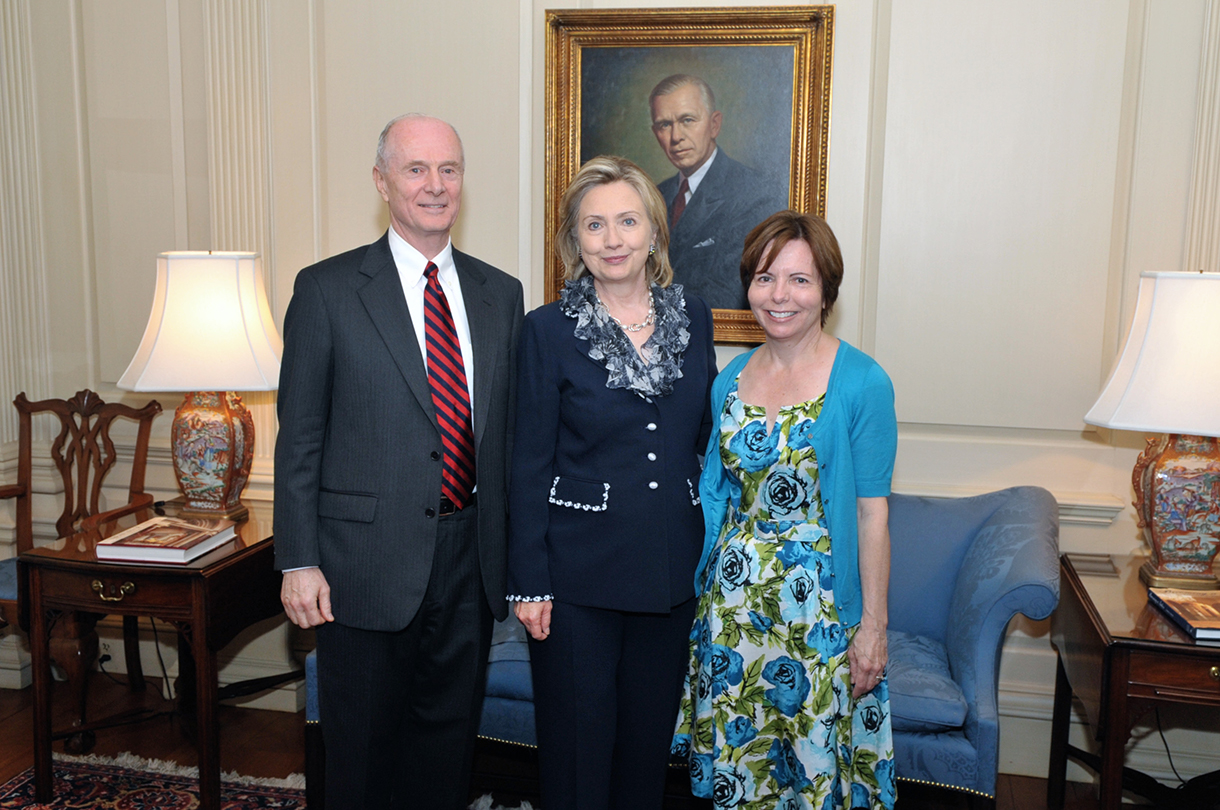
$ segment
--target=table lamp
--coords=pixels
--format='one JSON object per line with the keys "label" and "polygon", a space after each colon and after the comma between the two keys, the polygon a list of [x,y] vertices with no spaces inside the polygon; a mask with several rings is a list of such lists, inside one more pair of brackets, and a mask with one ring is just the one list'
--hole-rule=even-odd
{"label": "table lamp", "polygon": [[259,254],[246,252],[178,251],[158,255],[153,307],[140,346],[117,387],[140,392],[187,392],[172,424],[172,453],[175,472],[186,503],[182,514],[240,519],[247,513],[239,498],[249,478],[253,454],[254,432],[253,418],[235,391],[268,391],[277,389],[282,347],[265,291]]}
{"label": "table lamp", "polygon": [[1085,417],[1087,423],[1114,429],[1170,434],[1150,437],[1135,466],[1133,480],[1138,524],[1145,530],[1153,555],[1140,569],[1140,579],[1150,586],[1195,589],[1220,588],[1212,571],[1220,529],[1220,409],[1220,273],[1143,272],[1133,322],[1118,363],[1095,404]]}

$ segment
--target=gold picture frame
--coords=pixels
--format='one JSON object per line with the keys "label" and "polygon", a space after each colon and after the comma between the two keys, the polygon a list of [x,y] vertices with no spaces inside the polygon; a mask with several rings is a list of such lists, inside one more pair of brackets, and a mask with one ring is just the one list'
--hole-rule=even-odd
{"label": "gold picture frame", "polygon": [[[652,132],[647,96],[654,83],[675,72],[697,75],[714,85],[718,108],[724,112],[719,147],[767,166],[779,200],[786,178],[788,207],[824,216],[825,208],[833,46],[833,5],[781,7],[676,9],[550,10],[546,14],[546,94],[545,277],[547,302],[555,300],[563,283],[563,270],[554,242],[561,215],[559,207],[563,193],[583,161],[601,152],[624,155],[641,165],[659,183],[674,172]],[[765,338],[749,309],[713,308],[716,343],[754,344]],[[581,103],[586,95],[591,101],[587,111]]]}

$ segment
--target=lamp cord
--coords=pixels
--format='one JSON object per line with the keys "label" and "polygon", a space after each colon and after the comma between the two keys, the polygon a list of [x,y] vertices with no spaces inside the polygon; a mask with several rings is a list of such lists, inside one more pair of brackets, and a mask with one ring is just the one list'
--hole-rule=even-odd
{"label": "lamp cord", "polygon": [[1158,733],[1161,739],[1172,771],[1181,784],[1185,784],[1185,781],[1178,772],[1172,758],[1172,755],[1162,728],[1161,720],[1158,707],[1154,707],[1154,711],[1156,719]]}
{"label": "lamp cord", "polygon": [[174,691],[169,679],[166,666],[162,657],[159,641],[159,635],[153,617],[149,617],[150,624],[152,628],[154,639],[154,646],[160,666],[163,677],[163,695],[168,693],[169,699],[173,699],[174,695]]}

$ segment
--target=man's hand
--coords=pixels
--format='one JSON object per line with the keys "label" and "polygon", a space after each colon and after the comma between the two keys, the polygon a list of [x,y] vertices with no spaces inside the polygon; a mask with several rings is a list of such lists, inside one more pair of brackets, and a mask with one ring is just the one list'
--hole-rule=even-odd
{"label": "man's hand", "polygon": [[517,617],[536,641],[543,641],[549,636],[551,619],[552,601],[530,602],[523,601],[515,603],[514,610]]}
{"label": "man's hand", "polygon": [[281,597],[288,618],[299,627],[307,629],[335,620],[331,611],[330,588],[320,568],[314,567],[290,571],[283,574]]}

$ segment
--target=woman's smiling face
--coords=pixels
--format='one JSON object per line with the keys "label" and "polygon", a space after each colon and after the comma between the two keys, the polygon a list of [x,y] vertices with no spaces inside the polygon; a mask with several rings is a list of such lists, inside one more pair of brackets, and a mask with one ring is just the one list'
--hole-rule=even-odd
{"label": "woman's smiling face", "polygon": [[655,234],[646,214],[643,200],[631,185],[622,180],[590,188],[581,202],[577,223],[578,239],[584,264],[597,281],[604,283],[617,283],[642,276]]}
{"label": "woman's smiling face", "polygon": [[[785,244],[766,271],[758,273],[752,279],[747,296],[752,312],[770,340],[786,340],[799,339],[810,334],[812,330],[820,331],[823,305],[821,282],[810,247],[803,239],[794,239]],[[761,253],[764,257],[769,254],[770,246]]]}

